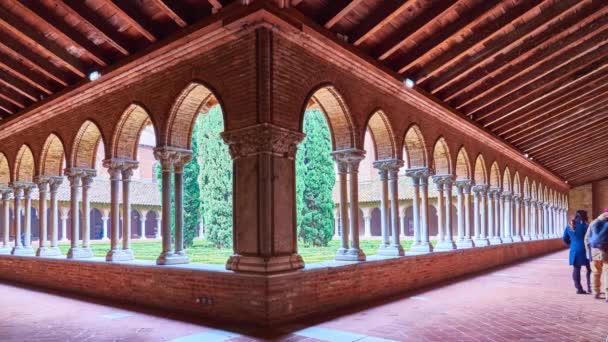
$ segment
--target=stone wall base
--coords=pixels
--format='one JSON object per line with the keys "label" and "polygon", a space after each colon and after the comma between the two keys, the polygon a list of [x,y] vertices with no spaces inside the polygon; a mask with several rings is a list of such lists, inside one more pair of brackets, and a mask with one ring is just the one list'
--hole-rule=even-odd
{"label": "stone wall base", "polygon": [[284,323],[357,305],[428,286],[437,283],[563,249],[565,245],[558,239],[552,239],[420,255],[353,263],[330,263],[321,265],[310,265],[305,269],[288,273],[266,276],[234,273],[217,268],[193,265],[173,266],[157,266],[150,263],[137,262],[125,264],[109,263],[93,260],[71,260],[51,258],[0,255],[0,279],[20,283],[125,303],[190,314],[209,319],[268,325]]}

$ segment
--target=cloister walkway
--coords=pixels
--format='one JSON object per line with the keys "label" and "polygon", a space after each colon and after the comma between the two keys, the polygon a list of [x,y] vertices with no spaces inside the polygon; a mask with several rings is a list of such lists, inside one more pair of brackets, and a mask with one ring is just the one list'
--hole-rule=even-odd
{"label": "cloister walkway", "polygon": [[310,322],[272,330],[242,327],[234,328],[210,326],[202,322],[184,322],[177,316],[129,307],[120,307],[57,294],[0,283],[0,341],[6,341],[209,341],[248,341],[262,339],[293,341],[384,341],[388,340],[407,341],[499,341],[514,340],[561,341],[605,341],[608,335],[608,303],[574,293],[566,260],[567,252],[562,251],[522,263],[393,299],[335,317],[320,318],[318,322]]}

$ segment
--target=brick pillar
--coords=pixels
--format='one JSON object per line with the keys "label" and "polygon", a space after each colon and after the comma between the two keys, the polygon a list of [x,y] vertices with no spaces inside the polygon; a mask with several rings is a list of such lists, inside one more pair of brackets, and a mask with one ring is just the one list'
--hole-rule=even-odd
{"label": "brick pillar", "polygon": [[[305,137],[302,133],[290,130],[267,123],[264,123],[222,133],[223,139],[229,146],[233,164],[233,239],[234,253],[227,262],[226,268],[230,270],[260,273],[270,273],[300,269],[305,265],[297,250],[296,212],[295,197],[295,158],[297,145]],[[258,204],[252,207],[252,203]]]}

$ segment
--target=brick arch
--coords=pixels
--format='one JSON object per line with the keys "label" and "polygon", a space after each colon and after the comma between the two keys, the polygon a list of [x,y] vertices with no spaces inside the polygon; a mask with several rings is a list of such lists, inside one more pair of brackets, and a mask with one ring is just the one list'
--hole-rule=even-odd
{"label": "brick arch", "polygon": [[70,167],[95,168],[96,161],[97,149],[103,138],[100,129],[94,122],[88,120],[83,123],[74,139],[71,158],[72,161]]}
{"label": "brick arch", "polygon": [[[323,112],[325,116],[330,129],[332,141],[332,146],[333,150],[338,150],[356,147],[355,134],[355,128],[350,113],[343,98],[333,85],[325,85],[316,89],[308,98],[306,108],[317,107]],[[300,124],[300,131],[303,127],[304,113],[302,113]]]}
{"label": "brick arch", "polygon": [[433,153],[433,163],[432,167],[436,175],[452,174],[451,159],[449,149],[447,144],[444,138],[440,137],[436,142],[434,146]]}
{"label": "brick arch", "polygon": [[404,143],[403,141],[405,160],[407,168],[426,167],[428,166],[427,157],[427,150],[425,142],[422,133],[420,129],[417,125],[412,125],[407,131],[404,137]]}
{"label": "brick arch", "polygon": [[0,185],[8,185],[11,181],[11,174],[9,162],[4,153],[0,152]]}
{"label": "brick arch", "polygon": [[531,193],[529,181],[528,177],[527,176],[524,178],[523,189],[523,195],[525,198],[529,198],[531,197]]}
{"label": "brick arch", "polygon": [[489,180],[490,184],[489,183],[490,187],[496,188],[500,188],[501,186],[501,176],[499,167],[497,162],[494,162],[491,167],[490,172],[490,176]]}
{"label": "brick arch", "polygon": [[60,176],[62,173],[63,164],[64,162],[65,152],[63,143],[57,135],[51,133],[47,138],[43,146],[42,152],[40,157],[38,174],[46,176]]}
{"label": "brick arch", "polygon": [[224,122],[226,122],[226,115],[224,109],[214,90],[201,82],[196,81],[190,83],[177,97],[171,109],[166,132],[165,144],[168,145],[185,149],[191,149],[193,128],[199,113],[208,111],[208,109],[216,105],[221,105],[224,118]]}
{"label": "brick arch", "polygon": [[470,165],[471,165],[469,157],[465,147],[464,146],[460,148],[457,156],[456,163],[455,174],[457,179],[460,180],[471,179],[472,175],[471,174],[471,169]]}
{"label": "brick arch", "polygon": [[35,171],[35,163],[33,154],[29,146],[24,144],[20,148],[17,154],[15,162],[15,166],[14,173],[15,171],[14,179],[15,181],[28,182],[33,182],[33,179]]}
{"label": "brick arch", "polygon": [[152,123],[147,111],[142,106],[135,104],[131,104],[123,113],[119,121],[113,134],[111,149],[111,157],[133,160],[137,160],[137,152],[138,144],[141,133],[145,126],[146,126]]}
{"label": "brick arch", "polygon": [[513,190],[511,178],[511,174],[508,166],[506,166],[503,174],[503,178],[502,187],[503,191],[512,192]]}
{"label": "brick arch", "polygon": [[516,171],[514,176],[513,185],[513,193],[519,195],[521,195],[522,191],[521,190],[521,185],[520,176],[518,171]]}
{"label": "brick arch", "polygon": [[486,164],[485,160],[482,154],[480,153],[477,157],[475,164],[474,176],[474,180],[476,184],[484,184],[482,185],[488,184],[488,176]]}
{"label": "brick arch", "polygon": [[376,110],[369,119],[367,126],[375,146],[375,151],[376,153],[375,158],[378,160],[398,158],[396,145],[397,146],[392,128],[385,114],[382,110]]}

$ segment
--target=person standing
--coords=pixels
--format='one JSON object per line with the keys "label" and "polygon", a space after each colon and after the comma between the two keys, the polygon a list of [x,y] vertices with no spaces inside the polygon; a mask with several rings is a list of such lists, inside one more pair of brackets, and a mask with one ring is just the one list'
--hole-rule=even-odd
{"label": "person standing", "polygon": [[575,215],[575,218],[572,220],[570,225],[565,228],[563,235],[563,241],[570,247],[569,260],[570,265],[573,266],[573,273],[572,275],[577,294],[587,294],[587,291],[584,290],[581,283],[581,277],[580,275],[581,267],[585,266],[587,271],[587,282],[588,292],[591,292],[591,273],[589,261],[587,257],[584,239],[588,229],[588,221],[587,212],[583,210],[578,210]]}
{"label": "person standing", "polygon": [[[587,254],[591,262],[593,294],[594,293],[596,299],[601,299],[602,287],[602,277],[603,279],[605,293],[608,293],[608,251],[598,248],[592,247],[590,243],[592,236],[604,236],[608,235],[608,208],[589,225],[589,228],[585,236],[585,245]],[[606,300],[608,303],[608,298]]]}

